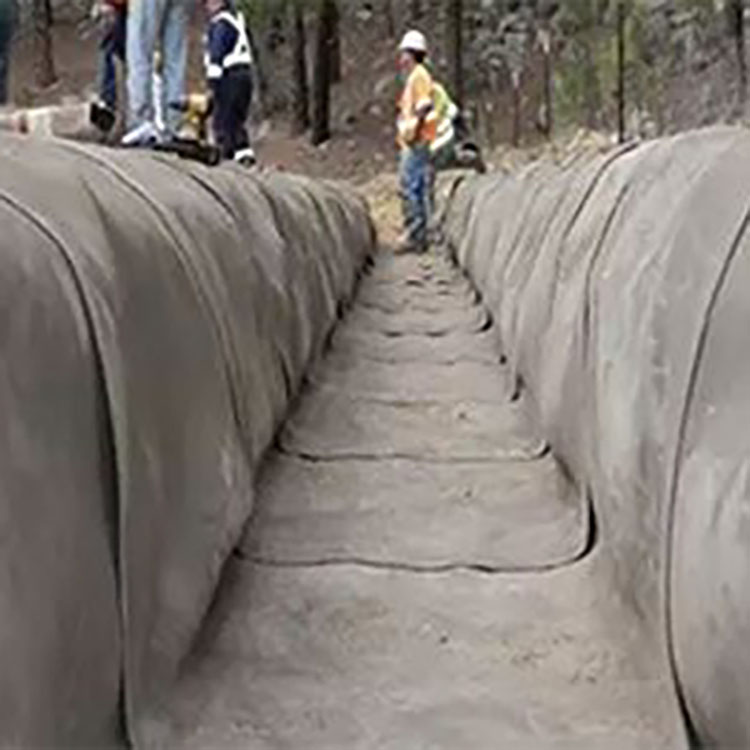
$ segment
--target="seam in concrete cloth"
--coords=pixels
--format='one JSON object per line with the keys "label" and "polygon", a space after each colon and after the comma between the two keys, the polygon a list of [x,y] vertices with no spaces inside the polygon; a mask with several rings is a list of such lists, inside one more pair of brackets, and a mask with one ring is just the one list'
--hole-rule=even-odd
{"label": "seam in concrete cloth", "polygon": [[585,518],[584,542],[578,552],[564,559],[536,565],[519,565],[476,563],[465,561],[448,561],[444,563],[412,563],[393,560],[381,560],[353,555],[331,556],[299,560],[283,559],[246,553],[240,547],[234,550],[233,557],[240,562],[266,568],[291,569],[304,569],[350,567],[425,575],[442,575],[460,572],[466,572],[489,576],[500,575],[533,574],[547,573],[570,568],[586,560],[596,549],[599,539],[599,531],[594,502],[589,490],[581,494],[580,500]]}
{"label": "seam in concrete cloth", "polygon": [[292,457],[313,463],[330,463],[340,461],[361,461],[370,462],[402,460],[423,463],[452,465],[515,462],[529,462],[536,461],[547,456],[550,452],[550,445],[545,441],[539,441],[538,445],[530,451],[516,450],[511,450],[500,452],[493,456],[465,457],[450,458],[409,453],[387,452],[376,454],[362,454],[354,452],[343,452],[332,455],[321,455],[304,451],[290,450],[277,442],[275,449],[279,454]]}

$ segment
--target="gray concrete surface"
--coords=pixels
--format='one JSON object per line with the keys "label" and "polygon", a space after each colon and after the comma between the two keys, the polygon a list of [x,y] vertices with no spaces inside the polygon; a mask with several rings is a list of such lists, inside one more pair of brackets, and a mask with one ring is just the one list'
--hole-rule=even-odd
{"label": "gray concrete surface", "polygon": [[224,562],[236,545],[253,507],[255,472],[313,361],[320,355],[341,306],[351,298],[360,268],[374,248],[374,231],[363,201],[350,191],[288,175],[252,172],[228,165],[213,170],[166,155],[101,148],[53,139],[31,140],[0,133],[0,283],[5,313],[0,347],[0,401],[3,406],[0,511],[0,747],[113,747],[128,739],[138,747],[140,718],[172,684],[212,601]]}
{"label": "gray concrete surface", "polygon": [[604,153],[588,152],[575,161],[542,160],[514,174],[497,174],[462,180],[446,203],[444,229],[447,244],[481,293],[493,317],[512,378],[516,373],[550,447],[578,484],[589,488],[599,525],[601,557],[597,572],[602,586],[642,619],[644,637],[656,643],[699,747],[750,748],[750,598],[748,594],[749,533],[747,395],[750,362],[744,342],[750,311],[746,295],[750,273],[749,204],[750,138],[743,128],[718,127],[625,146]]}
{"label": "gray concrete surface", "polygon": [[[409,345],[382,351],[375,330],[359,331],[357,308],[313,380],[264,467],[256,492],[255,512],[242,543],[227,566],[211,612],[175,687],[144,727],[145,745],[166,748],[242,748],[250,750],[489,750],[501,748],[682,748],[686,743],[669,676],[660,653],[642,635],[642,622],[601,587],[597,572],[600,558],[585,499],[547,452],[530,450],[542,443],[523,399],[513,404],[488,333],[457,327],[439,338],[408,331],[411,304],[403,280],[419,281],[415,305],[433,304],[439,297],[464,305],[471,297],[455,269],[444,259],[382,256],[361,288],[367,307],[376,302],[375,286],[396,304],[386,325],[402,328]],[[458,372],[470,378],[483,398],[496,386],[495,402],[473,401]],[[483,364],[450,365],[473,347]],[[369,366],[374,370],[364,389],[356,383]],[[403,377],[423,387],[404,394]]]}

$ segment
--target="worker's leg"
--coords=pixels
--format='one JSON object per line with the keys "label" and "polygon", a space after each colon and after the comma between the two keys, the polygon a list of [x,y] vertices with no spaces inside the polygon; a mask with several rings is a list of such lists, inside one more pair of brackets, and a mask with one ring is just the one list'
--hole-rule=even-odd
{"label": "worker's leg", "polygon": [[127,22],[128,15],[126,6],[118,6],[115,10],[114,21],[112,31],[113,35],[112,46],[113,53],[118,60],[124,64],[126,60],[127,46]]}
{"label": "worker's leg", "polygon": [[401,187],[404,198],[404,218],[405,230],[410,248],[420,253],[427,249],[427,230],[429,191],[429,150],[424,147],[406,148],[402,154],[401,171]]}
{"label": "worker's leg", "polygon": [[418,252],[426,252],[429,244],[429,237],[428,233],[432,214],[431,203],[432,175],[432,168],[429,147],[418,148],[417,172],[418,176],[418,201],[419,209],[418,214],[419,218],[415,240]]}
{"label": "worker's leg", "polygon": [[181,117],[179,106],[184,97],[188,49],[188,27],[192,4],[189,0],[167,0],[166,12],[162,34],[163,80],[163,94],[162,107],[167,135],[172,136],[178,132]]}
{"label": "worker's leg", "polygon": [[431,157],[427,166],[427,194],[428,216],[428,225],[432,227],[436,211],[436,188],[438,167],[436,162]]}
{"label": "worker's leg", "polygon": [[133,132],[145,125],[152,123],[154,115],[152,86],[153,58],[161,26],[165,0],[150,0],[130,3],[127,20],[127,49],[129,114],[128,118],[129,128]]}
{"label": "worker's leg", "polygon": [[109,109],[115,111],[117,103],[117,85],[115,55],[115,17],[113,17],[103,34],[100,43],[100,68],[99,97],[102,103]]}
{"label": "worker's leg", "polygon": [[214,138],[219,149],[223,160],[232,159],[234,154],[234,147],[232,133],[232,125],[231,92],[226,73],[214,88],[214,103],[213,122]]}
{"label": "worker's leg", "polygon": [[252,99],[253,86],[251,69],[242,69],[236,76],[233,100],[233,108],[232,119],[233,135],[232,139],[234,152],[233,157],[236,161],[248,164],[255,164],[255,155],[251,146],[248,129],[248,121]]}

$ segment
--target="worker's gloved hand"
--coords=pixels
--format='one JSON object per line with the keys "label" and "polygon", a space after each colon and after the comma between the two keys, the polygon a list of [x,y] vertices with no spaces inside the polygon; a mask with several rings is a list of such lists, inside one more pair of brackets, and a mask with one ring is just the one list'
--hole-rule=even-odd
{"label": "worker's gloved hand", "polygon": [[91,20],[106,26],[107,24],[111,23],[114,17],[114,9],[112,5],[104,0],[95,0],[91,8],[90,15]]}

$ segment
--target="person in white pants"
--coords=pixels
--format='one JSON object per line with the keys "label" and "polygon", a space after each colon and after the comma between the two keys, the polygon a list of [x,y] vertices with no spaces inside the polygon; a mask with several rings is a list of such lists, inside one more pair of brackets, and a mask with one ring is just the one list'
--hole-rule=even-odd
{"label": "person in white pants", "polygon": [[[179,106],[184,96],[188,46],[188,24],[194,0],[130,0],[127,33],[128,95],[129,99],[128,130],[121,143],[127,146],[150,146],[174,137],[179,127],[180,117]],[[164,120],[163,131],[156,125],[157,112],[154,103],[154,57],[157,49],[161,50],[163,91],[161,98],[161,110]]]}

